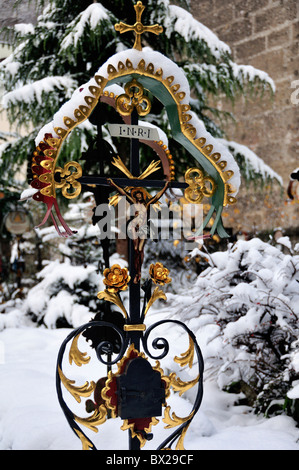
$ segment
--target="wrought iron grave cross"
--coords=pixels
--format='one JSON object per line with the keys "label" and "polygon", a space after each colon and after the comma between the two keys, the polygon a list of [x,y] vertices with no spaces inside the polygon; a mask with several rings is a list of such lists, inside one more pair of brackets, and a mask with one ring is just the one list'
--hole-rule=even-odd
{"label": "wrought iron grave cross", "polygon": [[[105,257],[104,283],[106,287],[96,296],[119,309],[101,320],[94,319],[71,332],[62,344],[58,355],[56,376],[58,399],[71,428],[80,439],[84,449],[95,449],[93,442],[81,429],[81,424],[94,431],[109,418],[119,417],[124,420],[121,430],[129,430],[129,449],[138,450],[152,437],[152,426],[156,425],[164,407],[163,421],[168,429],[176,428],[159,446],[157,450],[170,448],[176,441],[176,449],[184,449],[183,443],[186,432],[200,406],[202,398],[203,360],[195,336],[183,322],[172,319],[161,320],[149,326],[145,324],[145,318],[153,303],[166,297],[161,287],[170,282],[169,271],[159,262],[151,264],[148,278],[142,286],[140,280],[144,245],[147,235],[147,212],[150,206],[156,203],[168,188],[182,188],[187,202],[199,204],[204,196],[211,197],[211,208],[194,236],[201,234],[215,212],[215,217],[211,233],[227,236],[221,220],[222,207],[236,202],[234,189],[230,181],[237,168],[229,166],[227,162],[208,140],[208,133],[203,137],[198,136],[198,128],[190,112],[191,106],[185,101],[186,93],[180,88],[184,81],[175,81],[175,74],[181,77],[181,70],[171,61],[155,51],[149,60],[142,50],[141,35],[146,32],[161,34],[161,26],[145,26],[140,22],[144,7],[140,1],[135,5],[136,21],[135,25],[117,24],[116,29],[121,32],[133,31],[136,37],[133,49],[123,53],[115,54],[95,76],[76,93],[74,111],[61,119],[47,127],[34,154],[32,169],[34,177],[32,186],[39,191],[32,197],[47,204],[47,211],[42,224],[51,216],[54,223],[53,207],[65,233],[55,226],[60,236],[72,236],[74,232],[67,226],[59,211],[56,196],[56,188],[60,188],[64,196],[71,199],[78,196],[83,185],[93,185],[99,201],[116,201],[118,196],[124,196],[136,209],[132,222],[129,243],[129,269],[109,265],[109,259]],[[166,108],[174,139],[192,155],[199,165],[186,171],[184,181],[175,181],[170,163],[163,179],[150,177],[158,169],[158,163],[154,161],[140,174],[139,146],[144,137],[155,150],[160,144],[153,141],[140,125],[139,118],[148,115],[152,105],[144,90],[149,90]],[[56,166],[61,145],[73,128],[87,118],[98,127],[98,148],[91,150],[100,167],[97,175],[82,175],[82,168],[78,162],[69,162],[62,168]],[[173,372],[165,375],[159,362],[169,353],[170,345],[165,337],[156,337],[150,346],[159,353],[149,351],[149,338],[161,325],[174,326],[184,330],[190,343],[186,351],[172,358],[186,373],[195,364],[198,372],[195,378],[183,380]],[[130,137],[130,164],[128,169],[119,157],[111,153],[100,133],[105,117],[98,106],[100,102],[113,105],[125,123],[121,128],[120,137]],[[91,340],[98,359],[107,366],[107,376],[78,386],[63,373],[63,359],[69,345],[69,362],[78,366],[88,364],[91,358],[80,351],[80,336]],[[182,394],[196,385],[197,391],[192,410],[186,417],[180,417],[170,410],[168,399],[173,391]],[[86,401],[87,417],[81,418],[71,411],[63,396],[62,384],[79,404],[82,397],[94,397]],[[105,174],[103,162],[104,146],[111,163],[123,173],[126,177],[115,177]],[[125,87],[120,94],[114,94],[106,89],[118,82]],[[121,297],[121,292],[129,288],[129,304],[127,312]],[[161,66],[167,61],[167,69],[175,70],[173,75],[165,75]],[[152,197],[148,192],[149,188],[158,190]],[[141,288],[145,292],[141,309]],[[149,360],[157,362],[153,367]],[[112,190],[117,194],[109,197]]]}

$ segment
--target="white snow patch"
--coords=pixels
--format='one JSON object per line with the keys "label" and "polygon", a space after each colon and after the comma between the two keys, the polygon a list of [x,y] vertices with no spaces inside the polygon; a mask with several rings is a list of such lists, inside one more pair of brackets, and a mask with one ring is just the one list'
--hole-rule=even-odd
{"label": "white snow patch", "polygon": [[66,35],[61,44],[61,49],[65,49],[72,45],[76,47],[78,41],[82,35],[85,30],[87,23],[92,30],[93,30],[99,25],[101,21],[105,20],[109,20],[108,11],[99,3],[92,3],[72,21],[69,25],[71,32]]}
{"label": "white snow patch", "polygon": [[174,5],[169,5],[169,16],[165,16],[164,25],[166,30],[166,34],[170,37],[171,32],[175,31],[181,35],[187,43],[191,40],[204,40],[215,55],[220,57],[220,54],[229,53],[231,52],[229,46],[218,38],[211,30],[194,18],[191,14],[181,7]]}
{"label": "white snow patch", "polygon": [[22,201],[30,198],[36,193],[39,191],[38,189],[30,188],[23,190],[20,197],[20,201]]}
{"label": "white snow patch", "polygon": [[24,35],[30,34],[34,34],[34,28],[33,24],[29,23],[19,23],[14,25],[14,28],[16,32],[21,34]]}
{"label": "white snow patch", "polygon": [[[49,330],[42,328],[8,328],[0,333],[0,339],[5,352],[5,362],[1,364],[0,401],[0,450],[81,450],[81,443],[70,428],[58,403],[55,386],[55,371],[58,352],[63,341],[71,331],[67,329]],[[247,406],[233,406],[238,396],[220,391],[214,381],[205,380],[203,400],[199,411],[195,416],[186,434],[184,443],[186,450],[299,450],[298,433],[293,420],[285,415],[268,419],[254,415]],[[112,450],[127,449],[128,438],[126,432],[120,430],[122,421],[118,418],[109,420],[100,426],[97,434],[83,429],[99,449]],[[68,367],[67,376],[76,380],[76,385],[82,384],[87,380],[96,380],[107,372],[93,355],[95,363],[88,368],[88,372],[67,364],[67,358],[64,368]],[[176,395],[172,394],[167,401],[178,416],[186,416],[190,411],[190,401]],[[146,443],[144,450],[155,449],[164,439],[167,432],[164,428],[165,424],[160,417],[160,423],[152,428],[154,439]],[[79,413],[76,408],[77,415],[86,417],[83,398]],[[81,349],[90,353],[86,343],[82,343]],[[70,398],[70,408],[78,405]],[[22,387],[20,400],[20,382]],[[64,396],[71,396],[65,391]]]}

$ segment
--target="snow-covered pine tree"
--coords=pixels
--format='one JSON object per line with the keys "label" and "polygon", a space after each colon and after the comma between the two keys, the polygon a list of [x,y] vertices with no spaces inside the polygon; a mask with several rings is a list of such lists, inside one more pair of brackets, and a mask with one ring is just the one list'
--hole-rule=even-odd
{"label": "snow-covered pine tree", "polygon": [[[11,124],[18,130],[22,127],[27,129],[26,135],[16,137],[13,141],[4,141],[0,148],[0,179],[4,182],[13,181],[16,172],[31,156],[34,149],[34,140],[40,128],[52,119],[54,114],[79,86],[89,80],[103,63],[113,54],[123,49],[132,47],[132,34],[121,35],[114,30],[114,24],[122,20],[133,25],[136,19],[132,0],[99,1],[85,0],[74,2],[70,0],[36,0],[36,7],[44,8],[35,25],[29,24],[19,24],[7,29],[14,52],[0,64],[0,74],[5,90],[2,102]],[[192,91],[192,108],[214,137],[224,139],[223,131],[212,119],[231,117],[212,106],[208,98],[221,94],[233,101],[241,94],[252,93],[262,93],[266,90],[273,94],[275,84],[267,74],[250,66],[238,65],[233,62],[229,46],[218,39],[212,31],[193,18],[189,11],[189,0],[178,0],[174,6],[167,0],[146,0],[142,21],[146,24],[160,23],[164,28],[164,34],[157,37],[153,35],[144,35],[148,46],[176,61],[186,74]],[[247,179],[279,179],[278,175],[259,158],[245,147],[226,142],[240,164],[243,176]],[[60,155],[60,159],[76,159],[94,140],[94,127],[87,121],[72,132]],[[175,142],[170,139],[170,148],[175,157],[177,174],[185,169],[187,155],[177,148]],[[157,102],[147,119],[167,131],[165,116]]]}

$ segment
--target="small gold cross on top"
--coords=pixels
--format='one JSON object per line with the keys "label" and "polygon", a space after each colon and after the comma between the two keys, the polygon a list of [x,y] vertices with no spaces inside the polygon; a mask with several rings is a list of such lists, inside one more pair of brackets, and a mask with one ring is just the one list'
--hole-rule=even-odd
{"label": "small gold cross on top", "polygon": [[141,22],[141,17],[145,7],[140,0],[134,6],[136,13],[136,23],[133,25],[128,25],[124,23],[119,23],[115,24],[115,30],[120,32],[120,34],[130,31],[133,31],[135,34],[135,42],[133,48],[142,51],[141,39],[141,35],[145,32],[150,32],[158,35],[163,32],[163,27],[157,24],[150,26],[144,26]]}

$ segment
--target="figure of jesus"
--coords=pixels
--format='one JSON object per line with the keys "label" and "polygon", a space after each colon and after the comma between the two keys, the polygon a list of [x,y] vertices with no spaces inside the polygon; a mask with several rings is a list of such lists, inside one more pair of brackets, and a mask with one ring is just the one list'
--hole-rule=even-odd
{"label": "figure of jesus", "polygon": [[167,181],[163,188],[154,196],[149,198],[145,189],[141,187],[136,187],[126,190],[118,186],[112,179],[108,179],[108,181],[121,195],[125,196],[129,203],[133,205],[134,213],[134,218],[128,225],[128,235],[133,240],[134,254],[134,260],[135,276],[133,282],[138,283],[141,277],[141,269],[144,257],[144,248],[148,233],[148,210],[151,204],[155,203],[162,197],[169,185],[169,181]]}

